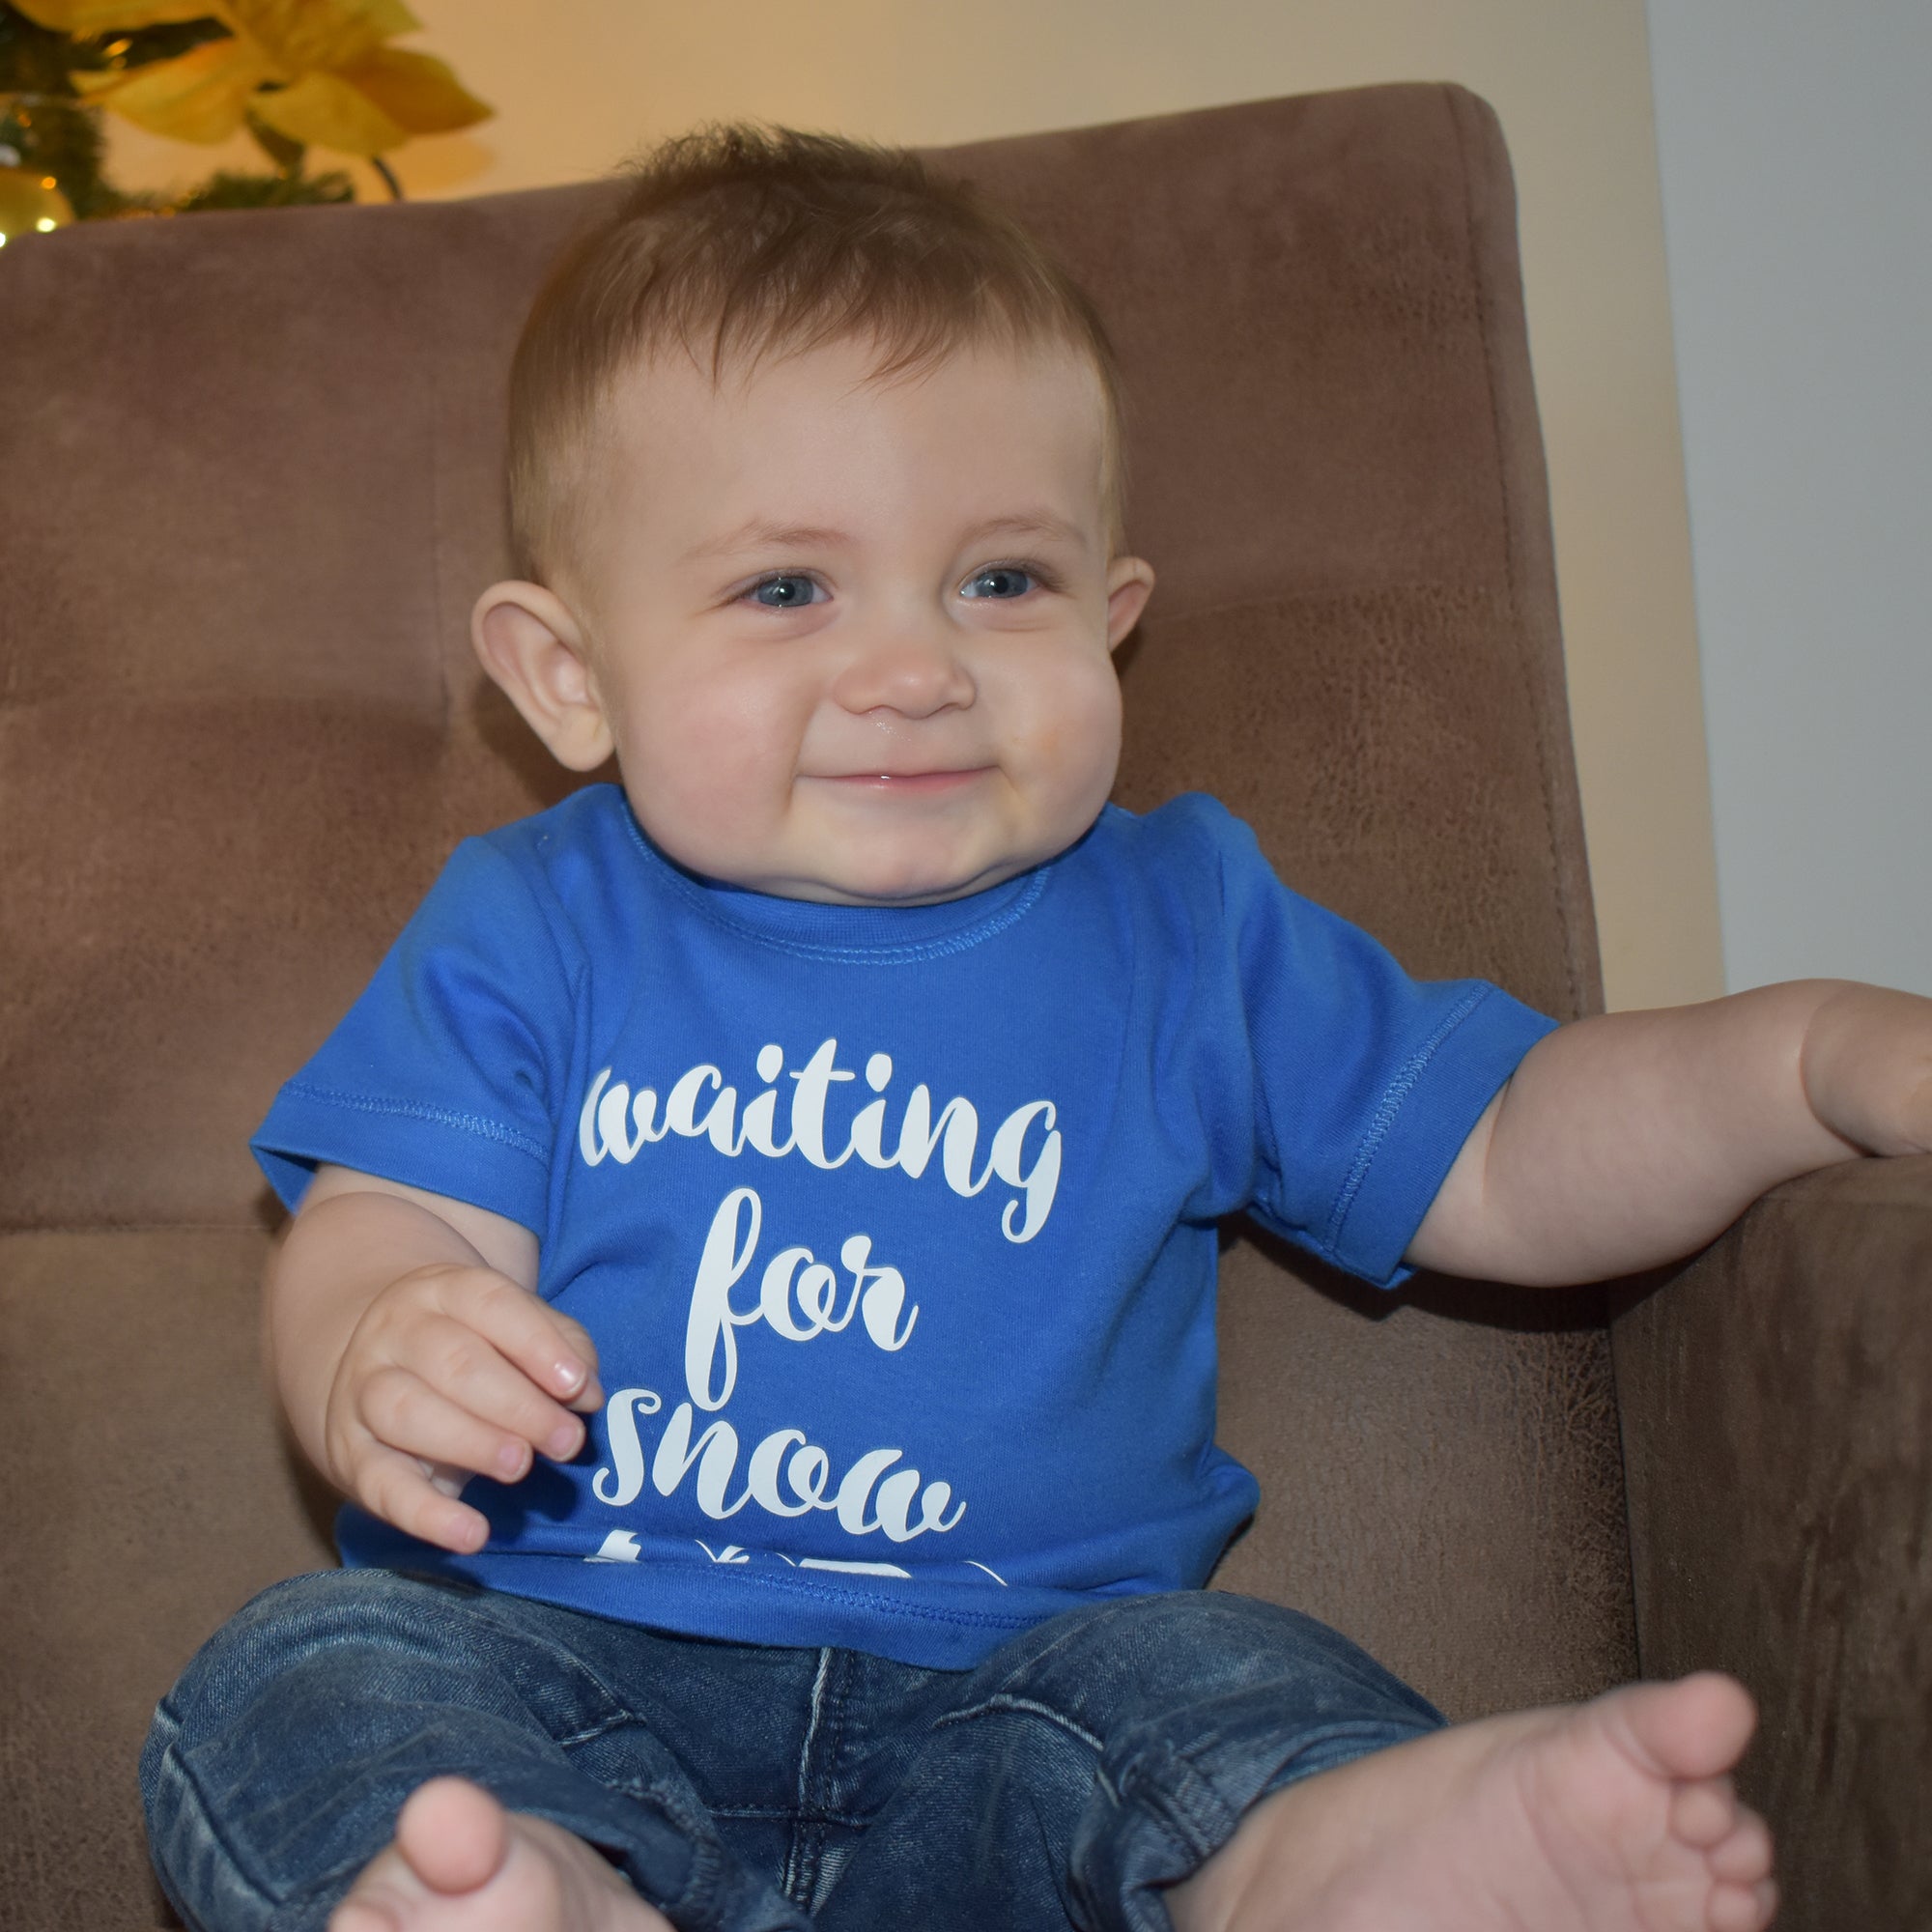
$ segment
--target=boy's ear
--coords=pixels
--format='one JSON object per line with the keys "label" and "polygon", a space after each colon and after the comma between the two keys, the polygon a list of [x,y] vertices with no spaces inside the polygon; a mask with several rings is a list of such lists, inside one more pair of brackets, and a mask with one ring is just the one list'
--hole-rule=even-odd
{"label": "boy's ear", "polygon": [[582,629],[567,607],[551,591],[532,582],[510,581],[493,584],[477,601],[471,616],[471,641],[482,666],[563,766],[576,771],[591,771],[611,755],[615,742],[589,663]]}
{"label": "boy's ear", "polygon": [[1120,556],[1110,563],[1107,576],[1108,597],[1108,619],[1107,641],[1109,652],[1117,649],[1141,616],[1154,584],[1154,574],[1151,565],[1139,557]]}

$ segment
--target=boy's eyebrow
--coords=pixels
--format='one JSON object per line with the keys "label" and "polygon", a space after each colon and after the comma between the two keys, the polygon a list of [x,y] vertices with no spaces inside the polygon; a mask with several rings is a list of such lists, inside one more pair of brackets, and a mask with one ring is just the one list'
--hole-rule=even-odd
{"label": "boy's eyebrow", "polygon": [[[756,548],[850,547],[852,540],[843,532],[821,526],[785,525],[755,519],[737,529],[694,547],[679,559],[681,565]],[[990,518],[966,532],[962,541],[973,544],[993,536],[1033,536],[1087,548],[1087,536],[1078,526],[1048,511],[1037,510]]]}

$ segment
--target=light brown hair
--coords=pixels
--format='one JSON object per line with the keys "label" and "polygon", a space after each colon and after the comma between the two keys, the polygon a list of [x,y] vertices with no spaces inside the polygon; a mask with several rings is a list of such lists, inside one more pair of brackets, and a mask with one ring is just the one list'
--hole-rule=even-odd
{"label": "light brown hair", "polygon": [[1065,346],[1092,363],[1105,407],[1102,491],[1110,551],[1123,549],[1122,390],[1113,351],[1092,301],[1025,230],[968,184],[936,177],[915,154],[839,137],[743,123],[707,127],[667,141],[626,167],[622,200],[563,254],[536,299],[518,347],[511,376],[509,482],[512,535],[522,575],[545,582],[566,562],[578,484],[614,381],[640,361],[676,343],[719,384],[727,361],[796,352],[853,337],[877,343],[874,381],[915,373],[968,345]]}

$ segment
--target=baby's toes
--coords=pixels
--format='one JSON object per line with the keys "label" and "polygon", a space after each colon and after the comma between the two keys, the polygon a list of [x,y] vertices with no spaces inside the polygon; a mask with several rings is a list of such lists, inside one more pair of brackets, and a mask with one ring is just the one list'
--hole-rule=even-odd
{"label": "baby's toes", "polygon": [[1776,1891],[1773,1882],[1767,1878],[1748,1886],[1725,1884],[1713,1888],[1707,1917],[1708,1932],[1761,1932],[1772,1923],[1776,1904]]}
{"label": "baby's toes", "polygon": [[1727,1775],[1684,1784],[1673,1795],[1669,1826],[1674,1836],[1683,1843],[1701,1849],[1715,1846],[1727,1837],[1737,1824],[1739,1812],[1732,1782]]}
{"label": "baby's toes", "polygon": [[1715,1879],[1750,1887],[1770,1877],[1774,1861],[1773,1841],[1768,1828],[1760,1816],[1743,1807],[1737,1808],[1735,1828],[1728,1836],[1711,1846],[1707,1854],[1708,1867]]}
{"label": "baby's toes", "polygon": [[489,1792],[462,1778],[445,1775],[419,1785],[399,1810],[393,1846],[427,1889],[438,1894],[462,1894],[481,1889],[501,1867],[509,1851],[509,1818],[499,1802]]}
{"label": "baby's toes", "polygon": [[397,1932],[422,1892],[401,1856],[391,1848],[379,1855],[358,1876],[351,1891],[337,1906],[327,1921],[327,1932]]}

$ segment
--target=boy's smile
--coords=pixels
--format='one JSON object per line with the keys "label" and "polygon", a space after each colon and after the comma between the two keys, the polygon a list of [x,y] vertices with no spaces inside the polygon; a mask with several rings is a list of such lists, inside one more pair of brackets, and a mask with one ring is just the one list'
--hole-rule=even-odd
{"label": "boy's smile", "polygon": [[1098,381],[1070,350],[963,349],[914,378],[867,381],[877,352],[847,340],[727,374],[720,389],[684,355],[663,355],[619,384],[582,492],[591,508],[559,595],[531,584],[497,584],[479,603],[474,630],[484,663],[566,764],[587,770],[615,750],[633,810],[660,848],[696,872],[785,896],[847,903],[928,903],[982,890],[1050,858],[1082,837],[1105,802],[1119,757],[1120,701],[1110,653],[1141,613],[1153,575],[1138,558],[1108,558],[1101,490],[1103,415]]}

